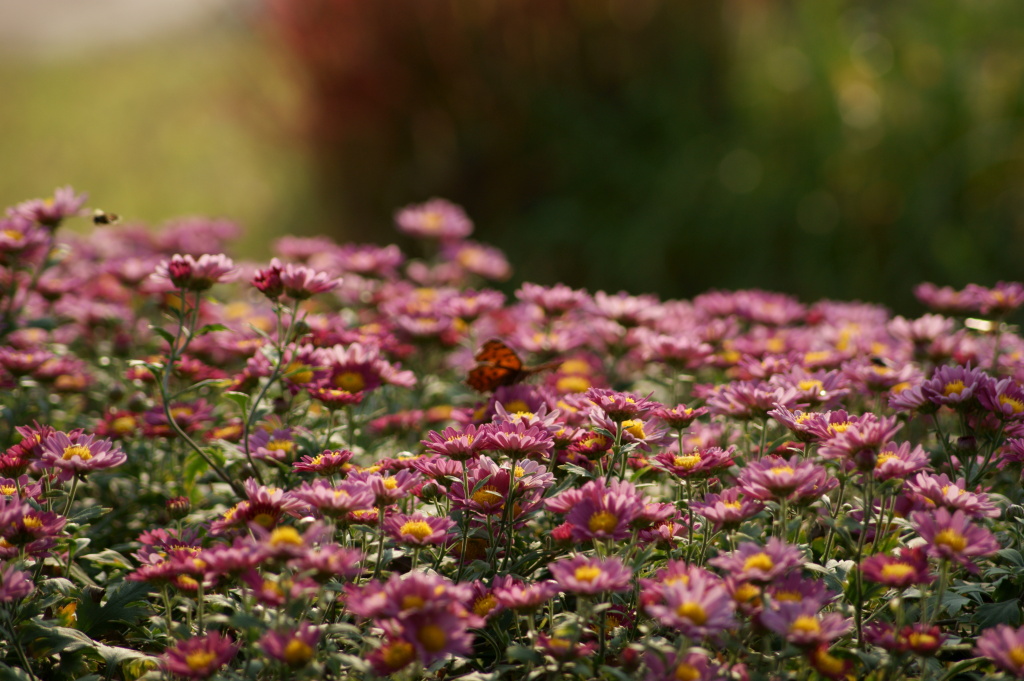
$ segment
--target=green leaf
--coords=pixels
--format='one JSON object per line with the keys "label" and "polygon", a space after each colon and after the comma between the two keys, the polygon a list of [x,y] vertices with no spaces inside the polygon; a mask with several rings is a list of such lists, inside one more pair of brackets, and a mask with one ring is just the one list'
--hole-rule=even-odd
{"label": "green leaf", "polygon": [[0,681],[35,681],[33,677],[28,674],[28,672],[19,668],[12,668],[0,662]]}
{"label": "green leaf", "polygon": [[172,346],[175,340],[175,335],[163,328],[153,325],[148,328],[163,339]]}
{"label": "green leaf", "polygon": [[111,549],[107,549],[97,553],[80,556],[80,559],[89,561],[98,565],[112,566],[127,569],[133,569],[133,564],[127,558],[118,552]]}
{"label": "green leaf", "polygon": [[78,511],[69,517],[69,522],[80,524],[85,524],[110,512],[112,509],[99,506],[91,506]]}
{"label": "green leaf", "polygon": [[199,337],[213,332],[222,331],[230,331],[229,327],[219,323],[213,323],[211,324],[207,324],[199,328],[195,333],[193,337]]}
{"label": "green leaf", "polygon": [[247,411],[250,398],[248,393],[233,391],[226,391],[221,394],[229,400],[237,405],[243,412],[243,413]]}
{"label": "green leaf", "polygon": [[148,601],[148,597],[151,587],[144,582],[121,582],[108,590],[107,597],[102,605],[90,599],[85,599],[80,603],[76,613],[78,617],[78,626],[84,632],[99,636],[113,629],[122,628],[124,624],[134,625],[151,611]]}
{"label": "green leaf", "polygon": [[997,551],[997,555],[1007,561],[1019,567],[1024,567],[1024,557],[1018,550],[1011,548],[1004,548]]}
{"label": "green leaf", "polygon": [[1006,624],[1016,627],[1022,623],[1021,610],[1016,598],[996,603],[989,603],[978,606],[973,620],[980,628],[985,629],[1000,624]]}

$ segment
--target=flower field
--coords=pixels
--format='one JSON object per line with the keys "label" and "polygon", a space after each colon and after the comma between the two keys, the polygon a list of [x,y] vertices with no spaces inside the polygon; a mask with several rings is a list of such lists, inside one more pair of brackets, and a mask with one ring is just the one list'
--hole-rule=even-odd
{"label": "flower field", "polygon": [[[1024,538],[1021,473],[1024,456],[1024,342],[1009,321],[1024,301],[1024,284],[916,289],[925,314],[910,320],[872,304],[823,300],[811,304],[760,290],[711,291],[685,301],[522,283],[510,297],[487,285],[512,276],[502,252],[470,239],[474,225],[459,207],[439,199],[397,211],[394,225],[420,248],[414,257],[393,246],[337,244],[325,238],[280,238],[269,263],[236,263],[225,253],[240,230],[226,221],[188,217],[152,230],[84,210],[86,197],[63,187],[52,198],[13,205],[0,220],[0,439],[0,679],[650,679],[921,679],[1024,678]],[[96,226],[86,237],[60,229],[63,222],[92,214]]]}

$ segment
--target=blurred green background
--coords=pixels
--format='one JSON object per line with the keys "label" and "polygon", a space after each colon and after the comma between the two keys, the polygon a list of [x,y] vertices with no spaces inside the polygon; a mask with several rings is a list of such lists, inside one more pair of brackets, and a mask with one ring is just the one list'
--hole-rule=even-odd
{"label": "blurred green background", "polygon": [[437,195],[463,204],[477,224],[477,238],[505,248],[517,272],[514,279],[686,297],[710,288],[758,287],[791,292],[808,301],[827,297],[885,302],[899,311],[917,312],[910,288],[922,279],[955,286],[1020,279],[1024,244],[1024,4],[1018,0],[851,2],[830,0],[409,0],[270,0],[224,3],[201,21],[136,40],[74,52],[6,49],[0,67],[6,94],[0,108],[4,147],[0,200],[6,205],[69,182],[92,193],[92,205],[151,222],[189,212],[235,217],[249,229],[242,253],[263,257],[275,235],[330,233],[342,239],[391,243],[393,209]]}

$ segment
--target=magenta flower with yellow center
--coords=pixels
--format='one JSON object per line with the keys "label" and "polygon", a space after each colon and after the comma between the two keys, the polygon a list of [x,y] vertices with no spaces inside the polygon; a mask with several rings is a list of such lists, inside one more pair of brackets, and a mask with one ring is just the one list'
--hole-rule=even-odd
{"label": "magenta flower with yellow center", "polygon": [[660,602],[646,604],[647,612],[665,626],[677,629],[687,636],[696,639],[722,632],[738,624],[733,617],[735,604],[731,595],[720,579],[705,572],[694,571],[688,575],[688,579],[674,581],[664,584],[660,590]]}
{"label": "magenta flower with yellow center", "polygon": [[233,642],[231,638],[218,632],[212,632],[206,636],[196,637],[182,641],[166,651],[161,659],[161,667],[170,674],[188,679],[204,679],[213,675],[221,667],[235,656],[239,646]]}
{"label": "magenta flower with yellow center", "polygon": [[563,590],[579,594],[594,594],[629,590],[632,571],[614,556],[606,559],[578,555],[571,558],[563,559],[552,563],[548,566],[552,576]]}
{"label": "magenta flower with yellow center", "polygon": [[1005,624],[997,624],[996,626],[986,629],[977,639],[974,650],[975,655],[983,656],[993,661],[998,668],[1020,679],[1024,679],[1024,627],[1015,628]]}
{"label": "magenta flower with yellow center", "polygon": [[260,646],[267,655],[293,668],[298,668],[306,665],[313,659],[320,636],[320,630],[309,622],[304,622],[297,627],[278,631],[270,631],[261,638]]}
{"label": "magenta flower with yellow center", "polygon": [[411,515],[397,514],[385,518],[383,526],[385,532],[399,543],[418,547],[443,544],[449,535],[449,531],[456,525],[455,521],[448,518],[429,516],[420,512]]}
{"label": "magenta flower with yellow center", "polygon": [[93,435],[77,438],[74,442],[64,432],[55,432],[42,443],[43,449],[42,459],[44,463],[69,473],[84,475],[93,471],[118,466],[126,461],[127,455],[119,449],[114,447],[110,439],[95,440]]}
{"label": "magenta flower with yellow center", "polygon": [[763,546],[752,542],[741,543],[736,550],[709,560],[709,564],[722,570],[737,580],[758,583],[768,582],[793,570],[802,566],[806,560],[799,548],[785,543],[780,539],[773,537]]}
{"label": "magenta flower with yellow center", "polygon": [[994,554],[999,550],[1000,546],[994,535],[986,529],[971,522],[963,511],[959,510],[951,513],[945,508],[940,507],[933,512],[914,512],[911,516],[911,526],[927,542],[926,551],[930,556],[959,563],[973,572],[978,571],[972,560]]}
{"label": "magenta flower with yellow center", "polygon": [[920,584],[929,584],[934,581],[934,576],[930,573],[927,559],[922,547],[921,548],[903,549],[898,556],[883,554],[877,554],[861,560],[860,569],[864,577],[874,582],[888,586],[901,589]]}

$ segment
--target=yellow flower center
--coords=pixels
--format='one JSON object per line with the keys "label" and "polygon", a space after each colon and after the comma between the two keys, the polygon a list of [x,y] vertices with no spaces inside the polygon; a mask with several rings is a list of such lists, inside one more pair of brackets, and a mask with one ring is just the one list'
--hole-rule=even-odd
{"label": "yellow flower center", "polygon": [[897,455],[892,452],[883,452],[878,455],[875,465],[875,468],[879,468],[887,461],[891,459],[898,459]]}
{"label": "yellow flower center", "polygon": [[129,416],[122,416],[113,420],[111,424],[111,428],[116,434],[124,435],[133,432],[136,426],[136,418]]}
{"label": "yellow flower center", "polygon": [[306,664],[312,657],[314,652],[312,647],[300,640],[294,638],[289,641],[284,650],[283,655],[285,662],[292,666],[298,666]]}
{"label": "yellow flower center", "polygon": [[289,526],[282,526],[274,530],[271,534],[269,542],[272,546],[282,546],[286,545],[297,546],[302,546],[303,542],[302,538],[298,531],[293,527]]}
{"label": "yellow flower center", "polygon": [[16,241],[20,241],[24,239],[24,233],[20,231],[13,229],[4,229],[2,232],[5,237],[12,240]]}
{"label": "yellow flower center", "polygon": [[609,511],[602,511],[592,515],[588,522],[589,529],[593,532],[612,532],[618,525],[619,519],[615,514]]}
{"label": "yellow flower center", "polygon": [[830,654],[825,649],[820,649],[812,653],[817,667],[830,678],[838,677],[844,670],[845,666],[843,660]]}
{"label": "yellow flower center", "polygon": [[472,443],[474,439],[473,435],[469,434],[457,434],[450,437],[446,438],[446,442],[464,442],[468,445]]}
{"label": "yellow flower center", "polygon": [[65,448],[62,457],[63,460],[67,461],[76,458],[87,461],[93,458],[89,448],[81,445],[76,444]]}
{"label": "yellow flower center", "polygon": [[434,531],[427,522],[421,520],[419,521],[409,521],[403,524],[400,529],[400,534],[404,536],[406,535],[411,536],[420,541],[431,535]]}
{"label": "yellow flower center", "polygon": [[911,646],[911,647],[916,648],[928,647],[936,645],[938,641],[935,636],[924,632],[911,632],[907,639]]}
{"label": "yellow flower center", "polygon": [[813,634],[820,632],[820,625],[818,621],[815,617],[807,615],[801,615],[794,620],[790,627],[790,632],[799,632]]}
{"label": "yellow flower center", "polygon": [[944,395],[949,396],[954,394],[958,395],[965,390],[965,385],[963,381],[959,380],[955,380],[945,385],[943,391]]}
{"label": "yellow flower center", "polygon": [[584,565],[577,568],[574,573],[574,576],[577,581],[584,582],[591,582],[598,578],[603,573],[599,567],[595,566]]}
{"label": "yellow flower center", "polygon": [[690,601],[682,603],[676,608],[676,614],[680,617],[686,618],[698,626],[704,624],[707,620],[707,614],[704,608],[698,603]]}
{"label": "yellow flower center", "polygon": [[423,598],[417,595],[410,595],[403,596],[401,603],[402,609],[404,610],[420,608],[424,606],[426,602]]}
{"label": "yellow flower center", "polygon": [[771,469],[767,472],[775,476],[790,475],[794,473],[794,469],[789,466],[779,466],[771,468]]}
{"label": "yellow flower center", "polygon": [[337,387],[352,393],[359,392],[365,388],[365,381],[361,373],[350,371],[339,374],[333,379],[333,384]]}
{"label": "yellow flower center", "polygon": [[272,527],[276,523],[276,519],[272,514],[266,513],[260,513],[253,518],[253,521],[262,527],[267,528]]}
{"label": "yellow flower center", "polygon": [[518,479],[524,476],[526,472],[523,468],[517,465],[513,471],[513,476]]}
{"label": "yellow flower center", "polygon": [[956,552],[960,552],[964,550],[968,543],[966,537],[955,530],[950,528],[940,531],[936,536],[934,540],[934,544],[946,546]]}
{"label": "yellow flower center", "polygon": [[583,393],[591,387],[591,382],[587,377],[580,375],[568,375],[560,378],[556,381],[555,388],[558,393]]}
{"label": "yellow flower center", "polygon": [[801,391],[808,392],[812,391],[816,393],[823,391],[823,385],[820,380],[806,379],[798,382],[797,386]]}
{"label": "yellow flower center", "polygon": [[0,485],[0,494],[8,496],[15,494],[17,491],[17,487],[14,485]]}
{"label": "yellow flower center", "polygon": [[494,609],[497,605],[497,600],[492,594],[487,594],[477,599],[473,605],[473,612],[480,617],[484,617]]}
{"label": "yellow flower center", "polygon": [[773,595],[776,601],[793,602],[801,602],[803,599],[802,595],[796,591],[791,591],[781,590],[775,592]]}
{"label": "yellow flower center", "polygon": [[1008,654],[1009,658],[1017,668],[1024,666],[1024,646],[1017,645],[1011,648]]}
{"label": "yellow flower center", "polygon": [[701,678],[701,674],[699,670],[691,665],[684,662],[678,665],[675,670],[674,677],[677,681],[696,681]]}
{"label": "yellow flower center", "polygon": [[523,400],[517,399],[502,404],[506,411],[513,415],[524,414],[532,414],[528,405]]}
{"label": "yellow flower center", "polygon": [[297,384],[302,384],[311,382],[314,377],[314,373],[311,367],[302,362],[296,361],[288,365],[285,375],[290,382]]}
{"label": "yellow flower center", "polygon": [[835,433],[841,433],[846,431],[853,423],[846,421],[829,424],[829,428],[830,432]]}
{"label": "yellow flower center", "polygon": [[898,580],[903,579],[915,572],[915,568],[908,564],[900,562],[885,564],[881,570],[881,574],[884,578]]}
{"label": "yellow flower center", "polygon": [[33,515],[27,515],[22,519],[23,526],[27,529],[38,529],[42,527],[43,523],[41,519]]}
{"label": "yellow flower center", "polygon": [[412,644],[404,641],[396,641],[385,648],[382,657],[384,663],[391,669],[396,670],[405,666],[411,662],[415,654],[414,648]]}
{"label": "yellow flower center", "polygon": [[732,502],[723,502],[723,506],[727,508],[734,509],[741,509],[741,503],[737,501]]}
{"label": "yellow flower center", "polygon": [[502,500],[503,496],[496,487],[489,485],[485,485],[476,491],[472,496],[473,501],[482,505],[492,505]]}
{"label": "yellow flower center", "polygon": [[1005,407],[1009,406],[1013,414],[1021,413],[1024,409],[1024,402],[1005,395],[1000,395],[998,398],[1000,405]]}
{"label": "yellow flower center", "polygon": [[768,571],[774,567],[774,563],[770,556],[767,553],[761,552],[748,557],[744,562],[743,571],[757,570]]}
{"label": "yellow flower center", "polygon": [[393,477],[388,477],[383,479],[383,484],[385,488],[389,490],[393,490],[397,488],[398,484],[397,479]]}
{"label": "yellow flower center", "polygon": [[204,650],[198,650],[188,654],[185,659],[187,666],[194,671],[200,672],[208,670],[211,664],[216,660],[216,656],[213,652]]}
{"label": "yellow flower center", "polygon": [[689,455],[675,456],[673,460],[674,465],[687,470],[691,470],[699,466],[702,460],[700,454],[696,452]]}
{"label": "yellow flower center", "polygon": [[644,439],[646,436],[643,427],[643,421],[636,419],[624,421],[622,424],[623,429],[637,439]]}
{"label": "yellow flower center", "polygon": [[436,653],[444,649],[447,642],[447,637],[443,628],[435,624],[427,624],[420,628],[417,634],[417,640],[423,645],[424,649],[431,653]]}
{"label": "yellow flower center", "polygon": [[294,444],[292,441],[282,440],[271,440],[266,444],[266,449],[273,451],[281,451],[289,454],[293,449]]}

